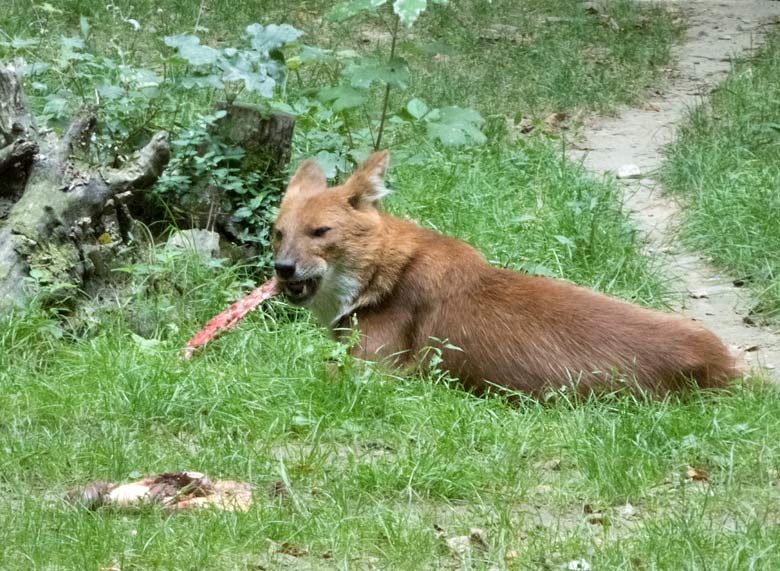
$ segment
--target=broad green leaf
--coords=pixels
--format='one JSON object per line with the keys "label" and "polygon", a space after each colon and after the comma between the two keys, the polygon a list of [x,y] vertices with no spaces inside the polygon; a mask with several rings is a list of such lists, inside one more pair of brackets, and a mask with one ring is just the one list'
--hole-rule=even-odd
{"label": "broad green leaf", "polygon": [[387,0],[349,0],[336,5],[326,12],[325,18],[331,21],[342,22],[357,15],[362,12],[374,9],[386,3]]}
{"label": "broad green leaf", "polygon": [[408,102],[406,106],[406,110],[413,118],[418,119],[422,118],[429,110],[429,108],[425,102],[418,98],[414,98]]}
{"label": "broad green leaf", "polygon": [[222,89],[224,88],[224,84],[219,76],[215,74],[208,74],[201,76],[190,76],[186,77],[181,80],[181,85],[184,89],[201,88],[209,88]]}
{"label": "broad green leaf", "polygon": [[66,37],[62,36],[62,46],[73,49],[80,49],[84,48],[84,42],[82,38],[76,36],[70,37]]}
{"label": "broad green leaf", "polygon": [[57,94],[55,94],[46,97],[46,103],[43,110],[44,114],[56,117],[61,117],[68,114],[69,104],[67,99]]}
{"label": "broad green leaf", "polygon": [[328,62],[333,60],[334,56],[330,50],[304,45],[302,48],[301,52],[298,56],[299,61],[304,64],[314,62]]}
{"label": "broad green leaf", "polygon": [[558,277],[555,272],[545,266],[541,264],[525,263],[521,263],[520,269],[525,272],[532,275],[537,275],[554,278]]}
{"label": "broad green leaf", "polygon": [[208,46],[202,46],[198,37],[188,34],[181,34],[176,36],[166,36],[164,39],[165,44],[176,49],[179,55],[189,63],[196,66],[215,64],[218,58],[218,51]]}
{"label": "broad green leaf", "polygon": [[149,69],[145,68],[130,69],[127,74],[123,74],[122,78],[132,82],[139,88],[158,87],[163,81],[163,77]]}
{"label": "broad green leaf", "polygon": [[409,77],[409,71],[407,62],[401,58],[395,58],[391,61],[387,62],[382,62],[372,59],[366,59],[357,63],[353,63],[347,66],[343,73],[349,79],[352,86],[360,88],[368,88],[373,82],[378,81],[403,89],[406,88]]}
{"label": "broad green leaf", "polygon": [[254,213],[251,209],[245,206],[242,206],[234,211],[231,218],[235,221],[240,221],[249,218]]}
{"label": "broad green leaf", "polygon": [[156,339],[147,339],[140,336],[132,332],[131,336],[141,354],[149,355],[159,350],[158,347],[162,342]]}
{"label": "broad green leaf", "polygon": [[270,52],[280,48],[286,44],[295,40],[304,33],[290,25],[284,24],[280,25],[272,24],[265,27],[256,23],[247,26],[246,33],[250,40],[252,47],[256,50],[266,55]]}
{"label": "broad green leaf", "polygon": [[9,43],[3,42],[3,45],[9,45],[14,49],[23,49],[33,47],[37,45],[39,41],[32,39],[28,39],[24,38],[14,37]]}
{"label": "broad green leaf", "polygon": [[480,144],[486,142],[486,137],[478,127],[485,121],[478,112],[469,108],[448,107],[437,110],[429,115],[430,119],[427,125],[428,137],[439,140],[446,146],[459,146],[471,143]]}
{"label": "broad green leaf", "polygon": [[394,11],[398,16],[402,24],[403,24],[407,27],[411,27],[425,9],[427,5],[427,0],[395,0],[393,7]]}
{"label": "broad green leaf", "polygon": [[560,243],[568,247],[572,248],[576,247],[576,244],[569,238],[565,236],[561,235],[555,235],[554,238]]}
{"label": "broad green leaf", "polygon": [[335,86],[321,89],[318,94],[318,98],[324,102],[329,102],[333,111],[338,112],[348,109],[359,107],[366,101],[367,96],[365,91],[349,86]]}
{"label": "broad green leaf", "polygon": [[336,176],[338,169],[339,157],[334,153],[322,149],[314,158],[318,164],[322,169],[324,174],[327,179],[332,179]]}
{"label": "broad green leaf", "polygon": [[268,75],[266,67],[261,64],[255,64],[244,56],[244,54],[240,54],[231,60],[223,59],[221,63],[223,71],[222,79],[225,81],[242,81],[247,90],[261,95],[266,98],[271,98],[273,95],[273,89],[276,83],[274,79]]}
{"label": "broad green leaf", "polygon": [[30,64],[28,63],[23,64],[20,69],[22,76],[26,77],[30,77],[40,75],[52,68],[51,64],[47,64],[39,62]]}
{"label": "broad green leaf", "polygon": [[122,88],[118,86],[104,81],[101,85],[96,88],[101,97],[105,99],[112,100],[116,99],[122,96],[126,92]]}

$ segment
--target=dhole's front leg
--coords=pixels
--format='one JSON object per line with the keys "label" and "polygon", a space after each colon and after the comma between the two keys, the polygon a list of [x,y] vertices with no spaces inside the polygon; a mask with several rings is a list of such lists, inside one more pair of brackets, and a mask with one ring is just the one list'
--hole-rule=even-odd
{"label": "dhole's front leg", "polygon": [[357,341],[350,349],[350,354],[360,359],[380,362],[396,368],[406,368],[414,362],[412,351],[410,335],[410,318],[402,312],[385,311],[380,313],[362,313],[342,319],[342,327],[337,333],[341,340],[349,341],[350,337],[357,331]]}

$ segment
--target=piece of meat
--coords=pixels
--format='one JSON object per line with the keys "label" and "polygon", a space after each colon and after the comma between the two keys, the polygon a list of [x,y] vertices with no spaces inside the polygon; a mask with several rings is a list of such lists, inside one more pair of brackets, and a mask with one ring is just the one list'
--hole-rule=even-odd
{"label": "piece of meat", "polygon": [[211,319],[187,344],[184,351],[184,358],[189,360],[196,350],[214,338],[218,333],[235,327],[244,316],[254,309],[264,301],[273,297],[279,293],[278,285],[276,278],[272,278],[243,298],[231,305],[228,309]]}

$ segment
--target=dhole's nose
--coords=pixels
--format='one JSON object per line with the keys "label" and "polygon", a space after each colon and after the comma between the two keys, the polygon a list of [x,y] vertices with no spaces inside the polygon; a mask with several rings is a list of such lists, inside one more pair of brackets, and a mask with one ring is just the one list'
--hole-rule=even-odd
{"label": "dhole's nose", "polygon": [[280,261],[276,262],[274,267],[277,274],[280,278],[287,280],[291,278],[295,275],[296,267],[294,262],[288,261]]}

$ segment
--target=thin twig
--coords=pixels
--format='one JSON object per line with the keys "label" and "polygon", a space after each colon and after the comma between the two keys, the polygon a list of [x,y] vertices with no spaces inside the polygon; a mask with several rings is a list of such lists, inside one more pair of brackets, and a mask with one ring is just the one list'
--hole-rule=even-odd
{"label": "thin twig", "polygon": [[[389,99],[389,95],[391,86],[387,82],[385,90],[382,113],[376,141],[374,147],[374,151],[379,150],[381,144],[384,127],[387,115],[387,111]],[[399,26],[400,21],[400,17],[396,14],[389,61],[392,65],[394,59]]]}

